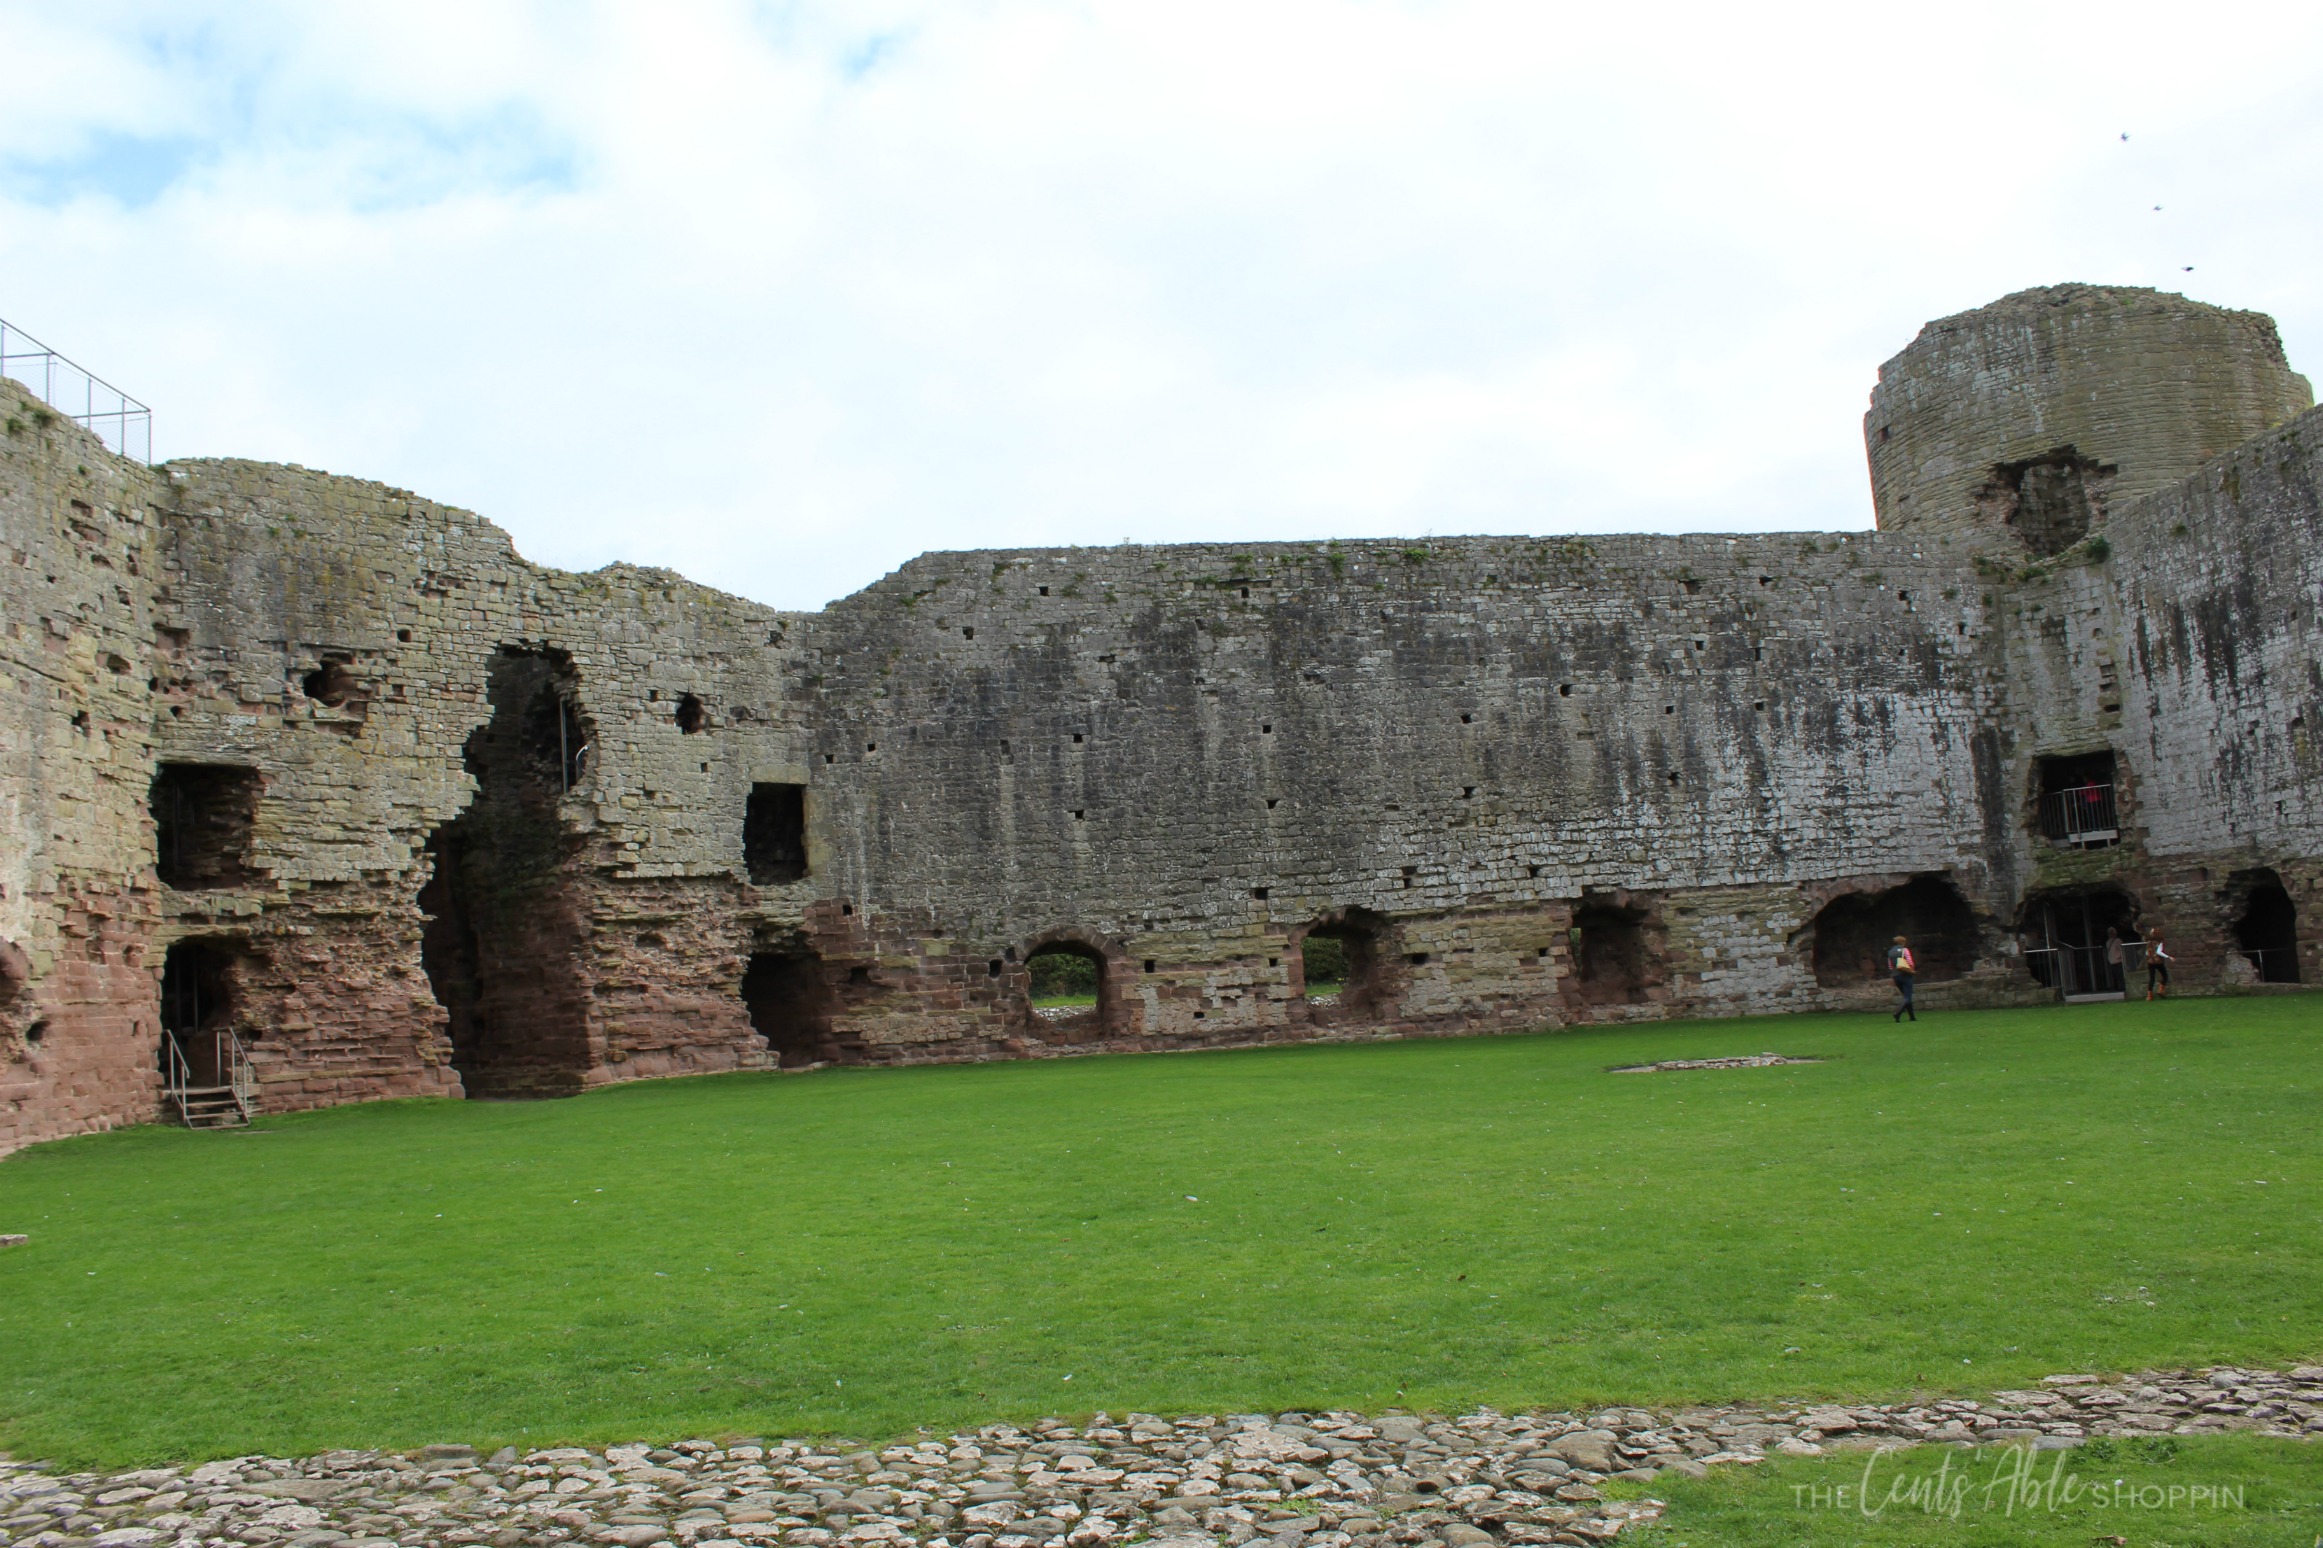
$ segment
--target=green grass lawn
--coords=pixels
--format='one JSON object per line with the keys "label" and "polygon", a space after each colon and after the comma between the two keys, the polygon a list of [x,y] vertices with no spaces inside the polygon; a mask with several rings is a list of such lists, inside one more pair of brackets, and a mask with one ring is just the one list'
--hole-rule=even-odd
{"label": "green grass lawn", "polygon": [[[0,1164],[0,1227],[34,1239],[0,1256],[0,1442],[21,1454],[106,1462],[457,1439],[491,1444],[821,1430],[858,1434],[1047,1413],[1650,1402],[1989,1389],[2064,1370],[2279,1360],[2323,1354],[2323,1045],[2314,1000],[2256,998],[1938,1015],[1898,1028],[1882,1017],[1807,1016],[1486,1039],[650,1082],[539,1104],[392,1103],[274,1119],[235,1135],[146,1128],[31,1148]],[[1607,1075],[1608,1064],[1775,1049],[1830,1062],[1738,1071]]]}
{"label": "green grass lawn", "polygon": [[2021,1448],[1924,1447],[1875,1455],[1861,1452],[1716,1469],[1708,1479],[1608,1485],[1617,1494],[1651,1493],[1671,1507],[1661,1522],[1623,1534],[1624,1548],[2085,1548],[2122,1542],[2141,1548],[2305,1548],[2323,1534],[2323,1449],[2311,1443],[2244,1435],[2102,1441],[2073,1451],[2038,1453]]}

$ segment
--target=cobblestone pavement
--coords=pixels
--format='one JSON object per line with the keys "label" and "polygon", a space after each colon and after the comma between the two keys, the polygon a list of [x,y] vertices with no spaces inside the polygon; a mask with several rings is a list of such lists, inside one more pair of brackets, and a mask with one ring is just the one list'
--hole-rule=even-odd
{"label": "cobblestone pavement", "polygon": [[835,1548],[908,1541],[929,1548],[1095,1548],[1138,1541],[1212,1548],[1269,1539],[1260,1548],[1478,1548],[1485,1544],[1600,1543],[1662,1510],[1654,1500],[1605,1501],[1596,1485],[1844,1448],[1929,1443],[2071,1446],[2090,1435],[2247,1429],[2287,1436],[2323,1434],[2323,1366],[2281,1372],[2229,1369],[2153,1372],[2110,1381],[2087,1375],[2049,1376],[2038,1389],[1914,1405],[1734,1406],[1506,1415],[1486,1410],[1455,1419],[1394,1413],[1094,1418],[1086,1425],[999,1426],[869,1450],[827,1442],[734,1440],[478,1454],[466,1445],[433,1445],[408,1455],[339,1451],[297,1460],[251,1457],[106,1474],[68,1474],[0,1458],[0,1548],[433,1548],[437,1545],[720,1548]]}

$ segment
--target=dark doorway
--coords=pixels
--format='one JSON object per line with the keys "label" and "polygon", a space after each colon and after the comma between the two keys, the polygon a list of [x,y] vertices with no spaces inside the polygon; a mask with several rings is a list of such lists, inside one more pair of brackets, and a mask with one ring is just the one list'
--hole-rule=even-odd
{"label": "dark doorway", "polygon": [[1104,1037],[1110,1026],[1113,991],[1103,954],[1092,945],[1069,939],[1042,944],[1026,958],[1027,1003],[1033,1034],[1048,1042],[1084,1042]]}
{"label": "dark doorway", "polygon": [[2009,526],[2037,555],[2054,556],[2081,541],[2104,520],[2107,491],[2118,469],[2079,454],[2076,448],[2066,444],[2037,459],[1995,464],[1985,485],[1978,492],[1979,508]]}
{"label": "dark doorway", "polygon": [[262,783],[257,769],[231,765],[164,763],[157,769],[149,801],[156,826],[158,878],[177,891],[239,886],[253,878],[251,855],[257,805]]}
{"label": "dark doorway", "polygon": [[235,952],[227,942],[189,938],[170,945],[164,959],[160,1012],[163,1037],[158,1049],[159,1067],[166,1078],[172,1073],[172,1052],[185,1063],[191,1087],[216,1087],[224,1084],[230,1059],[220,1035],[235,1030]]}
{"label": "dark doorway", "polygon": [[1566,987],[1568,997],[1582,1006],[1613,1006],[1647,1003],[1652,997],[1649,991],[1667,983],[1667,968],[1657,940],[1660,932],[1648,909],[1627,903],[1586,899],[1573,911],[1570,935],[1573,971]]}
{"label": "dark doorway", "polygon": [[2042,757],[2035,762],[2037,825],[2042,835],[2057,847],[2081,849],[2110,846],[2118,842],[2120,805],[2116,755],[2109,749],[2080,754]]}
{"label": "dark doorway", "polygon": [[1366,910],[1350,909],[1329,915],[1311,926],[1296,942],[1294,960],[1309,1019],[1321,1023],[1361,1023],[1385,1016],[1393,998],[1387,979],[1386,921]]}
{"label": "dark doorway", "polygon": [[750,881],[757,885],[782,885],[803,879],[807,873],[805,822],[805,786],[796,784],[764,783],[752,784],[746,805],[744,836],[745,859]]}
{"label": "dark doorway", "polygon": [[[2135,900],[2117,887],[2038,892],[2026,900],[2022,930],[2027,965],[2033,979],[2067,997],[2125,993],[2129,976],[2143,966],[2143,948],[2136,924]],[[2120,961],[2114,961],[2114,943],[2118,941]]]}
{"label": "dark doorway", "polygon": [[587,996],[581,958],[586,937],[584,881],[572,868],[580,840],[563,824],[559,803],[587,769],[593,735],[577,701],[577,676],[563,652],[503,649],[488,669],[487,692],[493,715],[465,742],[464,764],[478,782],[477,796],[462,814],[431,837],[426,848],[433,870],[418,899],[426,917],[421,956],[436,997],[447,1011],[455,1065],[470,1096],[549,1096],[578,1091],[589,1065]]}
{"label": "dark doorway", "polygon": [[2264,869],[2230,878],[2231,883],[2248,888],[2244,908],[2234,927],[2235,948],[2252,963],[2261,982],[2294,984],[2302,981],[2298,950],[2296,906],[2275,871]]}
{"label": "dark doorway", "polygon": [[1944,877],[1924,874],[1898,887],[1877,892],[1846,894],[1829,902],[1813,920],[1813,968],[1817,982],[1824,987],[1847,988],[1887,979],[1886,956],[1897,934],[1908,938],[1921,983],[1956,979],[1974,965],[1978,952],[1978,932],[1972,913],[1956,887]]}
{"label": "dark doorway", "polygon": [[835,1059],[830,1021],[837,1001],[827,967],[819,957],[800,949],[755,952],[750,959],[740,991],[752,1025],[784,1069]]}

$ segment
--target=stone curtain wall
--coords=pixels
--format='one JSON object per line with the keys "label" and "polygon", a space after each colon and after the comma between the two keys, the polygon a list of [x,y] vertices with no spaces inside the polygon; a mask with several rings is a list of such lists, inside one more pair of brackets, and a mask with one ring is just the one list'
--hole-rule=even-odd
{"label": "stone curtain wall", "polygon": [[[568,575],[529,564],[483,519],[381,485],[248,462],[129,465],[9,385],[0,511],[0,1146],[155,1116],[163,962],[197,948],[209,1015],[246,1035],[271,1110],[396,1095],[553,1093],[624,1078],[835,1060],[893,1062],[1435,1033],[1888,1002],[1873,937],[1904,917],[1944,950],[1935,1004],[2040,999],[2015,935],[2029,903],[2109,887],[2172,935],[2189,988],[2245,987],[2233,922],[2256,888],[2280,878],[2312,937],[2323,870],[2315,751],[2323,545],[2315,414],[2196,467],[2197,452],[2305,397],[2263,320],[2142,293],[2065,286],[1936,325],[1882,373],[1872,445],[1881,533],[1228,545],[929,555],[816,615],[781,614],[646,568]],[[2124,842],[2068,852],[2036,837],[2036,772],[2044,756],[2116,755]],[[1026,963],[1047,948],[1099,961],[1097,1007],[1035,1008]],[[2005,501],[1983,493],[1938,521],[1885,503],[2030,458]],[[168,814],[203,852],[157,873],[156,788],[170,800],[251,802]],[[1310,930],[1340,943],[1347,979],[1311,998],[1301,959]],[[1848,926],[1817,946],[1817,912],[1839,898]]]}
{"label": "stone curtain wall", "polygon": [[155,546],[165,483],[142,466],[111,457],[99,442],[10,381],[0,381],[0,823],[0,1152],[31,1140],[143,1120],[153,1115],[157,1088],[158,960],[149,952],[154,909],[151,824],[146,812],[153,724]]}
{"label": "stone curtain wall", "polygon": [[1615,1015],[1828,1002],[1792,939],[1829,894],[1942,870],[1990,906],[2017,862],[1988,838],[2009,821],[1993,724],[2001,711],[1977,592],[1910,537],[1858,534],[1710,539],[1469,540],[931,555],[831,610],[813,633],[823,706],[824,831],[840,886],[897,934],[945,932],[969,1001],[985,978],[998,1011],[1032,948],[1060,932],[1104,948],[1126,988],[1121,1038],[1151,1042],[1305,1032],[1292,948],[1300,930],[1352,908],[1386,921],[1395,984],[1374,1031],[1526,1025],[1575,1015],[1560,999],[1573,901],[1618,890],[1644,899],[1667,934],[1668,989]]}
{"label": "stone curtain wall", "polygon": [[2323,865],[2323,622],[2323,410],[2239,448],[2138,509],[2112,529],[2125,714],[2119,745],[2144,774],[2144,847],[2163,876],[2164,905],[2187,942],[2230,984],[2238,968],[2225,934],[2248,889],[2243,874],[2263,867],[2278,871],[2301,916],[2303,981],[2323,984]]}

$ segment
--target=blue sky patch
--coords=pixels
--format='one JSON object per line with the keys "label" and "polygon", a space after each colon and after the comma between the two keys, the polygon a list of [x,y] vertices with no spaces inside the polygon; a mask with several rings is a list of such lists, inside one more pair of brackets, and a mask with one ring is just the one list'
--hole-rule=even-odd
{"label": "blue sky patch", "polygon": [[75,154],[36,160],[12,158],[0,162],[0,188],[26,202],[53,209],[89,197],[108,199],[132,210],[150,205],[187,172],[202,144],[191,136],[146,137],[100,130]]}

